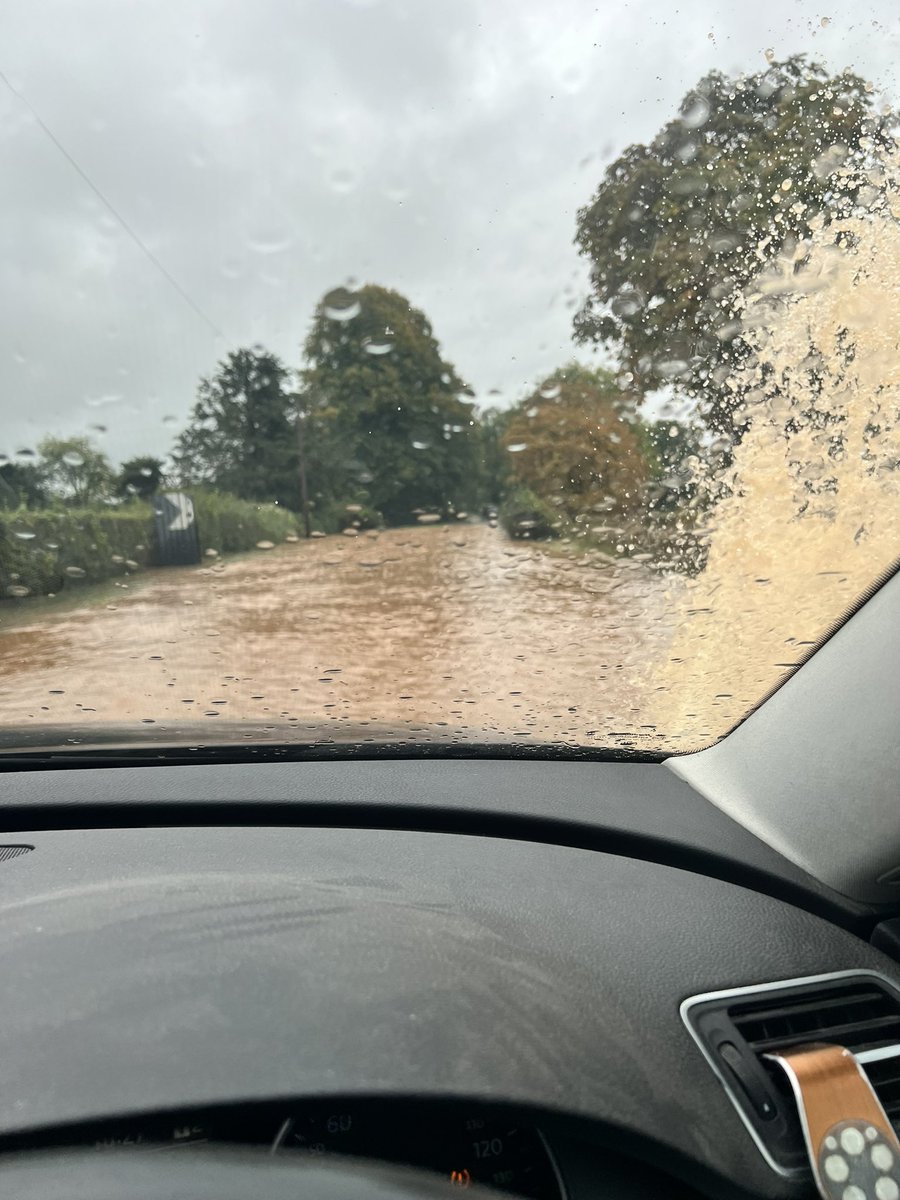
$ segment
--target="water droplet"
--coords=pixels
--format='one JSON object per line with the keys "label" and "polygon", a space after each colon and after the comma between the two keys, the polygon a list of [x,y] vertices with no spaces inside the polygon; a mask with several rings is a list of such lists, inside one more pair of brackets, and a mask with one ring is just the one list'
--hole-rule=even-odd
{"label": "water droplet", "polygon": [[686,360],[678,358],[667,358],[656,361],[655,368],[657,374],[660,378],[667,379],[680,378],[687,374],[690,366]]}
{"label": "water droplet", "polygon": [[274,543],[268,540],[261,540],[256,543],[256,548],[262,550],[270,550],[274,548]]}
{"label": "water droplet", "polygon": [[358,316],[361,310],[361,305],[358,299],[352,292],[345,288],[336,288],[327,294],[323,302],[323,314],[330,319],[342,322],[347,322]]}
{"label": "water droplet", "polygon": [[775,58],[775,52],[773,48],[767,48],[764,52],[765,59],[770,64],[774,62]]}
{"label": "water droplet", "polygon": [[390,353],[393,349],[393,342],[385,339],[367,338],[363,342],[363,347],[366,353],[375,356],[382,356]]}
{"label": "water droplet", "polygon": [[34,450],[26,447],[16,450],[16,457],[22,459],[28,459],[36,457]]}
{"label": "water droplet", "polygon": [[422,513],[417,516],[417,522],[423,524],[434,524],[440,522],[441,518],[440,514],[434,513]]}
{"label": "water droplet", "polygon": [[32,541],[36,536],[35,532],[26,526],[17,524],[12,527],[12,534],[18,539],[24,541]]}
{"label": "water droplet", "polygon": [[119,393],[107,393],[96,396],[89,396],[85,398],[85,403],[87,407],[94,408],[99,408],[118,403],[123,400],[123,395]]}
{"label": "water droplet", "polygon": [[506,448],[509,453],[518,453],[527,449],[527,443],[523,442],[519,443],[514,443],[507,446]]}
{"label": "water droplet", "polygon": [[13,584],[6,587],[6,594],[12,598],[24,598],[30,594],[30,589],[23,585]]}
{"label": "water droplet", "polygon": [[76,566],[67,566],[64,570],[65,575],[71,578],[76,579],[85,578],[86,572],[83,568]]}
{"label": "water droplet", "polygon": [[620,317],[628,317],[636,315],[645,305],[645,296],[640,289],[630,285],[624,285],[612,300],[611,307],[614,314]]}
{"label": "water droplet", "polygon": [[543,385],[540,389],[540,395],[546,399],[555,399],[561,394],[561,385],[557,382],[551,381]]}
{"label": "water droplet", "polygon": [[66,452],[62,457],[62,461],[69,466],[76,468],[83,466],[85,461],[84,456],[75,451]]}
{"label": "water droplet", "polygon": [[820,20],[820,25],[823,29],[828,27],[831,23],[831,18],[827,16],[823,16]]}
{"label": "water droplet", "polygon": [[687,98],[681,110],[681,120],[688,128],[697,128],[705,124],[709,117],[711,110],[709,102],[704,96],[697,92]]}
{"label": "water droplet", "polygon": [[262,256],[270,256],[284,253],[292,247],[293,241],[289,235],[283,232],[268,231],[248,240],[248,246],[253,252]]}
{"label": "water droplet", "polygon": [[414,449],[419,450],[428,450],[431,446],[431,442],[423,440],[413,440],[411,444]]}

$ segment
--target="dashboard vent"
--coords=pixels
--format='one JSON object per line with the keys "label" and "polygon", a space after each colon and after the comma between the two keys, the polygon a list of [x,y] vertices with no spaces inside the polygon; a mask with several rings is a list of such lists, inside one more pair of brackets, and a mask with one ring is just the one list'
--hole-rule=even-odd
{"label": "dashboard vent", "polygon": [[34,849],[34,847],[30,845],[19,844],[19,845],[0,844],[0,862],[25,854]]}
{"label": "dashboard vent", "polygon": [[793,1097],[783,1072],[763,1057],[772,1051],[812,1041],[829,1042],[847,1046],[858,1056],[896,1130],[900,1133],[900,993],[888,980],[874,973],[857,972],[833,975],[696,996],[682,1004],[682,1017],[720,1079],[764,1156],[775,1170],[789,1176],[806,1170],[806,1156]]}

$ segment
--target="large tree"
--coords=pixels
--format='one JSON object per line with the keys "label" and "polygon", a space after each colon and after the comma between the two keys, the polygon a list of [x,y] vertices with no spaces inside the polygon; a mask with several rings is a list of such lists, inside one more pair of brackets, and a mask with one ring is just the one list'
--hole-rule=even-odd
{"label": "large tree", "polygon": [[151,456],[138,456],[123,463],[119,471],[116,483],[117,494],[124,498],[148,499],[158,492],[164,480],[164,465],[161,459]]}
{"label": "large tree", "polygon": [[113,470],[105,454],[96,448],[88,437],[59,438],[47,436],[37,446],[39,458],[37,467],[48,497],[79,507],[94,505],[110,498],[114,479]]}
{"label": "large tree", "polygon": [[246,499],[276,502],[297,509],[300,503],[297,462],[296,398],[291,389],[288,371],[276,356],[258,346],[233,351],[220,363],[214,375],[201,381],[189,425],[178,438],[173,453],[177,474],[184,483],[206,483]]}
{"label": "large tree", "polygon": [[741,351],[733,339],[738,330],[736,301],[742,287],[791,240],[808,236],[813,218],[845,212],[857,199],[859,171],[889,141],[894,118],[874,114],[873,97],[864,80],[848,71],[832,77],[820,66],[797,55],[753,75],[730,78],[716,71],[705,76],[685,99],[678,116],[666,124],[649,145],[634,144],[610,165],[591,202],[578,212],[576,243],[591,265],[591,292],[574,322],[577,341],[602,344],[618,350],[635,386],[644,391],[669,384],[698,396],[711,427],[731,434],[733,400],[723,385]]}
{"label": "large tree", "polygon": [[502,439],[514,480],[570,518],[590,511],[620,515],[635,513],[644,503],[644,488],[650,473],[645,439],[634,399],[620,390],[612,373],[604,369],[591,370],[574,362],[554,373],[510,412]]}
{"label": "large tree", "polygon": [[329,415],[332,436],[343,449],[342,473],[347,494],[360,487],[369,503],[392,521],[409,521],[415,509],[443,510],[469,505],[477,498],[480,471],[478,438],[473,434],[474,412],[465,384],[441,352],[426,316],[397,291],[368,284],[353,292],[340,287],[325,295],[317,307],[305,347],[309,367],[304,373],[302,398],[306,412]]}

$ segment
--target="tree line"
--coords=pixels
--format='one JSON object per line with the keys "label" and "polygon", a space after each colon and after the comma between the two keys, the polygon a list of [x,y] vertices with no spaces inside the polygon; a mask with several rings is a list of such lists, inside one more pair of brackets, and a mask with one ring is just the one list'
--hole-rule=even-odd
{"label": "tree line", "polygon": [[[694,501],[691,482],[698,460],[717,454],[727,457],[751,419],[754,400],[732,382],[745,354],[740,337],[740,293],[764,262],[807,235],[815,222],[834,219],[859,204],[862,171],[892,140],[895,118],[874,110],[871,88],[851,71],[834,76],[798,55],[755,74],[733,78],[712,71],[686,96],[678,114],[647,144],[634,144],[609,165],[589,202],[577,214],[575,243],[590,265],[590,292],[574,321],[574,343],[606,350],[611,366],[591,369],[575,361],[559,366],[510,409],[477,408],[473,390],[443,353],[427,316],[400,293],[378,284],[330,290],[317,304],[299,366],[292,368],[262,346],[236,348],[199,384],[196,402],[166,464],[150,456],[132,459],[116,470],[88,439],[44,439],[32,459],[0,464],[0,507],[118,503],[149,497],[162,486],[211,487],[251,501],[276,503],[301,515],[308,531],[347,523],[404,523],[426,513],[450,514],[503,504],[510,533],[545,537],[560,529],[679,512]],[[662,393],[691,403],[692,420],[653,419],[647,396]]]}

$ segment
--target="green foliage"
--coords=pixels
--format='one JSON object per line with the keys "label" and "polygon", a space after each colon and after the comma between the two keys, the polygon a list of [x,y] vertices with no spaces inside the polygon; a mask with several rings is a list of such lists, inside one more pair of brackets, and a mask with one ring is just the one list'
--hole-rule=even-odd
{"label": "green foliage", "polygon": [[140,456],[129,460],[122,464],[116,482],[116,495],[125,498],[136,498],[148,500],[160,490],[164,476],[163,461],[152,456]]}
{"label": "green foliage", "polygon": [[723,385],[740,350],[734,343],[737,293],[761,267],[758,252],[772,258],[791,240],[808,236],[812,219],[819,213],[828,217],[852,207],[857,198],[857,174],[847,169],[864,165],[875,149],[888,143],[894,118],[876,115],[864,80],[848,71],[830,78],[823,68],[797,55],[756,75],[729,78],[716,71],[705,76],[684,100],[679,117],[667,123],[649,145],[632,145],[609,167],[592,201],[578,213],[576,243],[591,265],[591,294],[574,321],[577,341],[603,344],[618,349],[640,392],[670,383],[701,398],[710,427],[731,434],[734,401]]}
{"label": "green foliage", "polygon": [[203,485],[244,498],[299,507],[298,459],[296,433],[296,400],[290,390],[288,371],[276,356],[258,347],[230,352],[211,377],[201,380],[188,428],[178,437],[173,456],[182,486]]}
{"label": "green foliage", "polygon": [[[0,515],[0,598],[51,593],[132,573],[154,562],[155,534],[153,510],[147,503],[137,500],[118,509],[84,510],[69,508],[45,511],[19,511]],[[292,513],[271,505],[259,505],[227,495],[199,490],[192,493],[202,551],[212,548],[223,554],[252,550],[260,540],[281,542],[290,534],[297,534],[297,522]]]}
{"label": "green foliage", "polygon": [[45,507],[49,501],[44,478],[37,464],[6,462],[0,465],[0,510],[10,510],[22,507],[33,508]]}
{"label": "green foliage", "polygon": [[38,444],[39,461],[38,466],[39,475],[49,497],[76,508],[81,508],[100,503],[111,496],[113,481],[113,470],[105,454],[97,449],[88,437],[59,438],[48,436]]}
{"label": "green foliage", "polygon": [[609,370],[590,370],[573,362],[550,376],[508,414],[501,442],[508,456],[512,478],[570,518],[589,510],[622,515],[638,511],[644,500],[644,487],[651,473],[634,397],[622,394]]}
{"label": "green foliage", "polygon": [[510,486],[514,486],[511,468],[511,457],[506,450],[503,441],[507,427],[515,415],[508,410],[488,408],[477,413],[473,434],[478,449],[481,501],[486,504],[497,505],[504,501]]}
{"label": "green foliage", "polygon": [[365,504],[337,501],[327,501],[311,509],[311,527],[315,530],[328,534],[338,533],[347,528],[354,527],[363,530],[382,528],[384,524],[383,516],[376,510]]}
{"label": "green foliage", "polygon": [[525,486],[514,486],[512,491],[503,501],[499,510],[499,516],[502,526],[510,537],[528,539],[548,539],[557,536],[563,523],[558,509],[551,506],[547,501]]}
{"label": "green foliage", "polygon": [[23,587],[31,594],[57,593],[87,582],[95,582],[130,573],[151,561],[153,543],[153,511],[145,504],[133,504],[126,509],[101,511],[70,508],[45,511],[24,511],[0,516],[0,597],[17,596]]}
{"label": "green foliage", "polygon": [[227,494],[197,489],[189,493],[193,499],[201,550],[216,549],[220,554],[241,552],[253,549],[259,541],[266,540],[277,543],[298,532],[295,514],[278,506],[248,502]]}
{"label": "green foliage", "polygon": [[329,440],[343,452],[330,477],[331,495],[352,495],[363,489],[370,505],[394,523],[409,521],[414,508],[442,511],[473,506],[477,502],[481,479],[478,438],[473,432],[474,407],[464,396],[469,393],[453,366],[444,360],[427,318],[397,292],[371,284],[354,292],[339,288],[327,294],[318,305],[305,347],[310,367],[304,372],[303,402],[307,411],[327,423]]}

